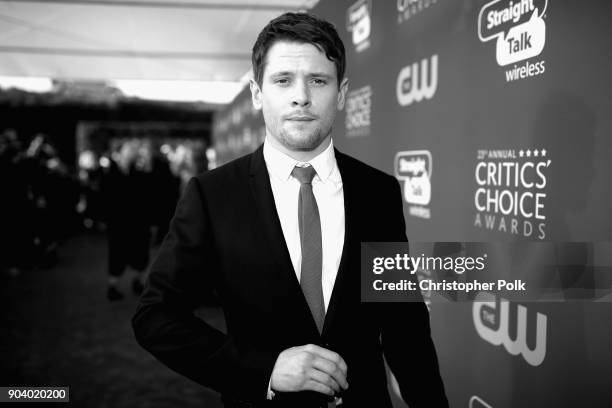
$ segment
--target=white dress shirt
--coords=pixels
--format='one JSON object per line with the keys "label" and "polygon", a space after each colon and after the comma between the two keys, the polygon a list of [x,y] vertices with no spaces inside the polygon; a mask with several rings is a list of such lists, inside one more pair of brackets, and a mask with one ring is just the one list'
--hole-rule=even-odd
{"label": "white dress shirt", "polygon": [[[274,147],[266,138],[263,149],[264,158],[270,178],[271,187],[273,194],[284,237],[298,282],[301,276],[301,247],[298,218],[298,205],[300,182],[290,174],[296,165],[302,167],[309,164],[317,171],[312,181],[312,188],[318,207],[321,225],[322,241],[322,287],[325,309],[327,311],[339,267],[343,249],[345,230],[345,219],[343,186],[341,176],[337,165],[332,141],[328,148],[307,163],[297,161]],[[270,386],[271,378],[268,387],[267,398],[271,399],[275,396]],[[343,401],[339,398],[335,398],[336,405],[340,405]]]}
{"label": "white dress shirt", "polygon": [[316,172],[312,182],[312,187],[320,215],[322,238],[322,288],[326,312],[328,307],[340,263],[344,243],[345,223],[344,201],[342,180],[337,164],[332,143],[321,153],[307,163],[299,162],[283,153],[266,140],[263,149],[263,153],[270,179],[271,186],[284,237],[298,281],[301,275],[301,248],[298,218],[298,205],[300,182],[291,175],[294,167],[310,164]]}

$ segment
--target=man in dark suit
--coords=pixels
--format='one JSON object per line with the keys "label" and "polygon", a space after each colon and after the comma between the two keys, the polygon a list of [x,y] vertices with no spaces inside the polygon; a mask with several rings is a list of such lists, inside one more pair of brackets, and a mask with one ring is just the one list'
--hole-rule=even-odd
{"label": "man in dark suit", "polygon": [[[287,13],[271,21],[261,32],[253,48],[252,99],[255,107],[263,110],[267,136],[263,146],[251,154],[191,180],[178,205],[169,233],[152,267],[149,280],[133,321],[137,341],[167,366],[201,384],[219,391],[227,407],[390,407],[383,353],[398,382],[403,398],[413,407],[444,407],[448,405],[439,373],[435,350],[431,340],[427,309],[422,302],[365,304],[360,302],[360,243],[370,241],[406,241],[401,195],[397,180],[333,149],[331,130],[336,111],[343,108],[347,86],[344,46],[332,25],[309,14]],[[222,333],[192,314],[210,288],[216,288],[226,317],[227,333]]]}

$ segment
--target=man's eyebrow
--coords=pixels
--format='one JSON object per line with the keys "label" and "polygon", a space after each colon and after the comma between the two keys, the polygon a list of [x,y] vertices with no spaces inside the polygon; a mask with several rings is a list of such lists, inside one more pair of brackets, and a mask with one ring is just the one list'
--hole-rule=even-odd
{"label": "man's eyebrow", "polygon": [[270,75],[271,77],[284,76],[292,76],[293,74],[292,72],[288,71],[278,71],[280,72],[275,72]]}
{"label": "man's eyebrow", "polygon": [[311,73],[307,76],[311,77],[328,78],[333,78],[333,75],[327,73],[321,72],[313,72],[315,73]]}
{"label": "man's eyebrow", "polygon": [[[306,74],[308,77],[329,78],[333,78],[333,75],[323,72],[314,72]],[[270,74],[271,77],[286,76],[293,76],[294,74],[293,72],[289,71],[280,71],[278,72],[274,72]]]}

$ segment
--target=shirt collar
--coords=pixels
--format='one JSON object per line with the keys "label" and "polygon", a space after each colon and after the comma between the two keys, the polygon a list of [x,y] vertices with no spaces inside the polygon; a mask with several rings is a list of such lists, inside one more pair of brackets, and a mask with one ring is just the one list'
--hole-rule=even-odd
{"label": "shirt collar", "polygon": [[270,143],[267,137],[264,142],[263,152],[268,171],[272,176],[284,181],[289,180],[294,167],[297,165],[302,166],[307,163],[311,165],[315,170],[319,178],[322,182],[326,182],[331,176],[333,171],[336,167],[336,161],[332,140],[329,145],[325,150],[308,162],[300,162],[292,158],[279,150]]}

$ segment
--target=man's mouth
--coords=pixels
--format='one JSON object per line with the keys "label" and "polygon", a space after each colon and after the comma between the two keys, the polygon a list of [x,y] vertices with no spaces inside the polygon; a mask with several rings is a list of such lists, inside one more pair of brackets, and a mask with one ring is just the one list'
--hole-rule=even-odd
{"label": "man's mouth", "polygon": [[292,121],[297,121],[304,122],[311,121],[315,120],[315,117],[308,115],[292,115],[290,116],[289,116],[285,119]]}

